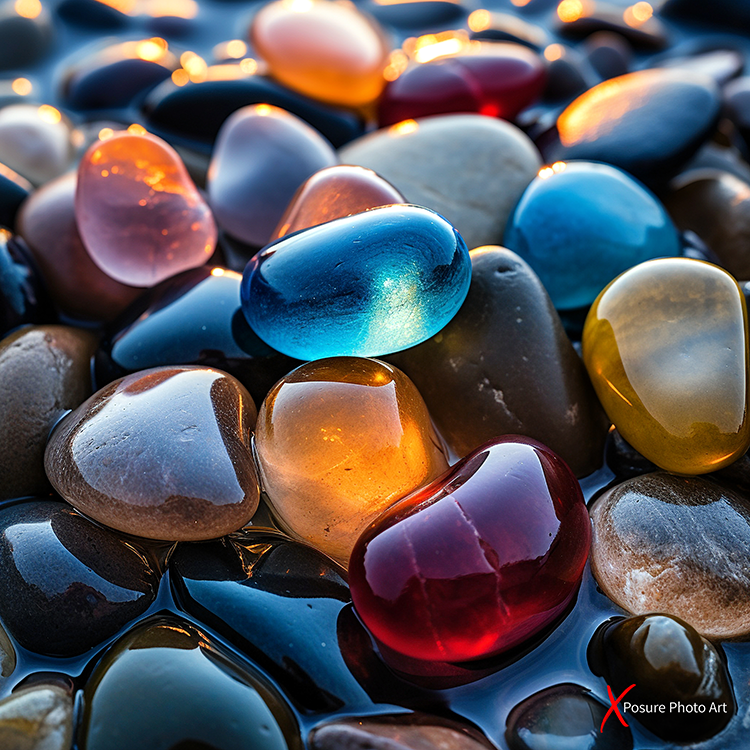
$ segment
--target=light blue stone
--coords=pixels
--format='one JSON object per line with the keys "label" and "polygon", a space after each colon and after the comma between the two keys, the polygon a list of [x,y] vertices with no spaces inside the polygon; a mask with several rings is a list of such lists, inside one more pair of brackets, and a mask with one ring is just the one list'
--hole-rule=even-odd
{"label": "light blue stone", "polygon": [[246,266],[241,287],[242,310],[257,335],[276,350],[299,359],[309,360],[335,356],[381,356],[414,346],[440,331],[458,311],[468,292],[472,268],[467,247],[455,228],[437,213],[419,206],[393,205],[342,218],[286,236],[260,251]]}
{"label": "light blue stone", "polygon": [[560,162],[541,170],[522,195],[506,227],[504,244],[523,258],[539,276],[557,309],[566,310],[589,306],[605,286],[622,272],[642,262],[659,257],[672,257],[680,254],[681,246],[677,231],[661,203],[646,187],[623,171],[606,164],[587,162]]}

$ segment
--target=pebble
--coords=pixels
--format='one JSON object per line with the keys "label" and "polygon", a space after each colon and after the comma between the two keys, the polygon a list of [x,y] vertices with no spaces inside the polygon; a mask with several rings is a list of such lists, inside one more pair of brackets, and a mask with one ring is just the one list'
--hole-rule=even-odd
{"label": "pebble", "polygon": [[16,651],[7,634],[0,624],[0,685],[3,685],[14,672],[17,665],[17,660]]}
{"label": "pebble", "polygon": [[143,613],[155,599],[159,581],[143,554],[120,537],[82,517],[65,503],[44,499],[10,506],[0,510],[0,558],[4,572],[0,586],[0,617],[11,636],[23,647],[38,654],[67,657],[84,653],[117,633],[122,627]]}
{"label": "pebble", "polygon": [[386,82],[383,73],[388,63],[390,47],[387,37],[375,20],[361,13],[355,6],[322,0],[308,0],[295,4],[278,0],[262,7],[254,17],[250,31],[250,41],[262,59],[267,62],[272,76],[290,88],[319,101],[344,107],[359,107],[374,102],[381,93]]}
{"label": "pebble", "polygon": [[584,362],[605,411],[627,442],[660,468],[682,474],[700,474],[720,469],[738,459],[750,446],[750,425],[748,421],[747,316],[743,295],[734,279],[718,266],[686,258],[668,258],[643,263],[615,279],[600,296],[587,316],[582,341]]}
{"label": "pebble", "polygon": [[417,385],[440,432],[454,454],[461,458],[497,435],[518,434],[537,439],[559,454],[579,477],[589,474],[600,466],[607,424],[584,367],[565,333],[548,296],[537,276],[515,253],[500,247],[484,247],[471,251],[472,278],[468,296],[456,317],[436,335],[419,345],[388,357],[389,361],[404,371]]}
{"label": "pebble", "polygon": [[738,49],[715,49],[696,53],[692,55],[680,56],[669,56],[659,61],[659,67],[676,67],[711,77],[718,85],[723,87],[733,79],[741,75],[745,65],[745,55]]}
{"label": "pebble", "polygon": [[252,246],[261,247],[268,243],[287,206],[306,179],[319,170],[335,165],[338,161],[332,147],[323,137],[297,117],[277,107],[261,104],[240,109],[227,119],[219,133],[208,173],[208,194],[219,226],[234,237]]}
{"label": "pebble", "polygon": [[84,689],[81,745],[88,750],[122,750],[126,747],[154,750],[189,749],[235,750],[252,747],[256,750],[302,750],[297,722],[282,696],[263,675],[247,662],[241,666],[230,653],[193,625],[174,615],[167,615],[146,621],[124,635],[104,656],[91,675]]}
{"label": "pebble", "polygon": [[570,46],[559,44],[552,44],[545,51],[545,59],[547,59],[547,79],[543,97],[544,101],[548,103],[567,102],[591,88],[600,82],[600,77],[592,65],[580,51]]}
{"label": "pebble", "polygon": [[280,239],[257,254],[245,269],[241,290],[242,309],[251,327],[269,346],[289,356],[304,360],[336,356],[379,356],[412,346],[437,333],[458,311],[467,294],[470,282],[471,266],[467,247],[453,226],[432,211],[421,207],[392,205],[335,220]]}
{"label": "pebble", "polygon": [[633,739],[630,730],[614,720],[608,721],[606,727],[606,736],[600,729],[608,708],[586,689],[577,685],[568,683],[553,686],[537,692],[517,705],[508,715],[505,739],[510,750],[604,750],[633,750]]}
{"label": "pebble", "polygon": [[662,184],[679,170],[713,133],[719,118],[721,104],[718,87],[712,79],[686,70],[657,68],[637,71],[601,83],[577,98],[558,117],[556,134],[540,145],[545,159],[549,162],[575,159],[605,162],[621,168],[652,187]]}
{"label": "pebble", "polygon": [[134,286],[150,286],[177,273],[204,264],[213,253],[217,236],[216,226],[210,210],[195,186],[178,154],[164,141],[150,134],[121,131],[95,143],[88,149],[79,166],[75,202],[75,214],[82,241],[93,261],[109,276],[122,284]]}
{"label": "pebble", "polygon": [[315,173],[302,184],[290,202],[276,229],[271,237],[272,241],[300,230],[316,226],[322,223],[354,214],[385,205],[406,203],[404,197],[388,182],[371,170],[355,166],[343,165],[325,168]]}
{"label": "pebble", "polygon": [[724,106],[724,113],[732,122],[743,141],[746,149],[750,146],[750,76],[742,76],[729,82],[723,90]]}
{"label": "pebble", "polygon": [[7,0],[0,5],[0,70],[14,70],[37,63],[48,53],[54,41],[55,35],[49,12],[41,3],[27,2],[29,4],[20,4],[15,0]]}
{"label": "pebble", "polygon": [[255,446],[263,488],[279,524],[294,537],[307,542],[345,565],[355,540],[373,519],[400,498],[443,473],[449,467],[421,396],[409,379],[397,369],[376,360],[344,357],[306,363],[285,377],[272,389],[260,409],[255,437]]}
{"label": "pebble", "polygon": [[[635,718],[650,731],[666,740],[691,743],[714,735],[725,727],[734,714],[735,702],[728,673],[724,662],[714,646],[699,635],[693,627],[673,616],[652,614],[616,620],[595,636],[589,650],[589,659],[595,672],[600,671],[617,696],[634,682],[636,686],[628,695],[628,699],[637,704],[668,704],[677,701],[699,707],[690,712],[638,713]],[[601,666],[600,670],[596,668],[597,660]]]}
{"label": "pebble", "polygon": [[541,50],[549,44],[550,36],[546,29],[510,13],[499,12],[480,9],[470,15],[468,21],[471,39],[490,41],[510,41],[525,45],[536,50]]}
{"label": "pebble", "polygon": [[30,182],[3,164],[0,164],[0,226],[9,227],[15,227],[19,207],[27,199],[33,188]]}
{"label": "pebble", "polygon": [[57,7],[57,15],[67,23],[77,27],[102,31],[117,31],[129,26],[130,19],[127,15],[116,8],[105,4],[97,0],[63,0]]}
{"label": "pebble", "polygon": [[381,127],[394,124],[404,120],[432,115],[471,112],[512,120],[524,109],[538,99],[544,89],[546,78],[546,69],[539,55],[525,46],[509,42],[475,42],[468,43],[457,55],[442,56],[432,61],[410,67],[386,87],[378,103],[378,119]]}
{"label": "pebble", "polygon": [[460,25],[468,13],[464,5],[458,0],[397,0],[385,3],[375,1],[362,3],[362,10],[382,24],[402,29],[416,29],[420,31]]}
{"label": "pebble", "polygon": [[592,571],[604,593],[617,604],[632,614],[665,613],[684,620],[706,638],[717,639],[735,638],[750,633],[750,575],[745,564],[750,548],[750,512],[743,496],[710,480],[700,477],[678,477],[662,471],[632,478],[607,491],[597,500],[592,509],[593,537],[591,552]]}
{"label": "pebble", "polygon": [[630,267],[654,258],[680,255],[681,246],[677,231],[661,203],[650,191],[623,171],[609,165],[586,162],[556,162],[542,170],[526,189],[515,208],[505,231],[504,244],[529,264],[539,276],[557,309],[568,310],[589,306],[609,282]]}
{"label": "pebble", "polygon": [[72,697],[62,688],[55,685],[41,685],[21,689],[0,701],[0,746],[9,750],[68,750],[72,746],[74,731],[74,707]]}
{"label": "pebble", "polygon": [[605,80],[623,75],[629,72],[633,54],[633,50],[628,40],[618,33],[605,31],[599,31],[587,37],[583,44],[586,58],[599,75]]}
{"label": "pebble", "polygon": [[488,244],[499,244],[508,218],[515,204],[542,164],[539,154],[530,140],[520,129],[503,121],[479,115],[438,115],[413,122],[407,121],[357,139],[339,151],[340,161],[370,168],[392,184],[412,203],[433,209],[454,225],[470,248]]}
{"label": "pebble", "polygon": [[50,430],[65,412],[78,406],[91,394],[90,359],[96,347],[96,336],[90,332],[58,325],[25,326],[0,340],[0,475],[4,479],[0,485],[0,500],[48,492],[49,485],[44,472],[44,452]]}
{"label": "pebble", "polygon": [[[230,375],[208,367],[158,367],[129,375],[106,386],[61,420],[50,438],[45,455],[45,471],[56,490],[77,509],[104,525],[136,536],[173,541],[191,541],[216,538],[242,527],[254,515],[259,499],[257,480],[249,445],[249,434],[255,423],[256,409],[246,389]],[[164,457],[170,456],[166,471]]]}
{"label": "pebble", "polygon": [[416,659],[444,662],[457,662],[493,656],[528,640],[559,617],[576,594],[588,555],[590,536],[589,518],[578,483],[566,464],[548,448],[534,441],[514,435],[497,438],[458,462],[445,474],[392,506],[367,528],[353,548],[349,569],[350,592],[358,615],[374,636],[394,651]]}
{"label": "pebble", "polygon": [[70,319],[109,321],[118,315],[142,293],[143,289],[119,283],[102,271],[93,261],[83,245],[76,222],[74,205],[77,181],[77,173],[71,172],[47,183],[32,194],[21,207],[18,218],[18,232],[26,241],[44,280],[47,292],[57,308]]}

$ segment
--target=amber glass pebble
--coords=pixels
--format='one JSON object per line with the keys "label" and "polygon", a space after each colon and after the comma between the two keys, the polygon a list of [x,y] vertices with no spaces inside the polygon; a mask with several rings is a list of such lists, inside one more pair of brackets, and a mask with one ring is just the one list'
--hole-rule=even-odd
{"label": "amber glass pebble", "polygon": [[683,258],[670,258],[644,262],[616,278],[600,295],[588,314],[583,334],[583,357],[596,391],[610,419],[633,447],[661,468],[681,474],[700,474],[720,469],[740,457],[750,446],[750,427],[748,423],[747,316],[745,300],[734,278],[721,268],[705,262]]}
{"label": "amber glass pebble", "polygon": [[421,395],[403,372],[375,359],[341,357],[310,362],[293,371],[271,390],[260,409],[255,437],[262,484],[280,524],[293,536],[306,541],[344,564],[357,537],[372,519],[400,498],[442,473],[448,466]]}
{"label": "amber glass pebble", "polygon": [[76,218],[83,243],[94,261],[104,272],[120,283],[135,286],[151,286],[179,272],[202,265],[213,254],[217,232],[211,211],[197,190],[178,154],[164,141],[144,131],[140,132],[120,132],[91,146],[80,163],[75,203]]}
{"label": "amber glass pebble", "polygon": [[327,0],[280,0],[264,6],[254,18],[250,32],[251,42],[259,54],[268,64],[272,75],[287,86],[320,101],[343,106],[355,107],[371,103],[379,96],[386,82],[383,72],[388,64],[389,46],[383,32],[374,20],[364,15],[350,3],[331,2]]}

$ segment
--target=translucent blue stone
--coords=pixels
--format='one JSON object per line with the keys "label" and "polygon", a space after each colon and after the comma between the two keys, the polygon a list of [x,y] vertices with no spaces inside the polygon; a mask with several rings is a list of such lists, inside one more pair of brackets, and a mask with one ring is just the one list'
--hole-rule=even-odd
{"label": "translucent blue stone", "polygon": [[506,227],[504,244],[523,258],[539,276],[557,309],[574,309],[590,305],[605,286],[618,275],[633,266],[650,259],[675,256],[680,253],[680,241],[677,231],[661,203],[646,187],[623,171],[606,164],[587,162],[558,162],[542,169],[521,197]]}
{"label": "translucent blue stone", "polygon": [[393,205],[342,218],[289,235],[264,248],[247,264],[241,287],[242,308],[250,325],[265,342],[286,355],[307,360],[336,356],[381,356],[416,345],[441,330],[458,311],[468,292],[472,265],[465,242],[451,224],[431,210],[417,206]]}

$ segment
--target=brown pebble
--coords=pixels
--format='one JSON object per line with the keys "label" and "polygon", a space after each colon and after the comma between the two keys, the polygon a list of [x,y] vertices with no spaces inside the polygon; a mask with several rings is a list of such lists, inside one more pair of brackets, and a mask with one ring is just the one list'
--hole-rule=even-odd
{"label": "brown pebble", "polygon": [[19,690],[0,702],[0,746],[6,750],[70,750],[73,738],[73,699],[66,691],[56,685],[40,685]]}

